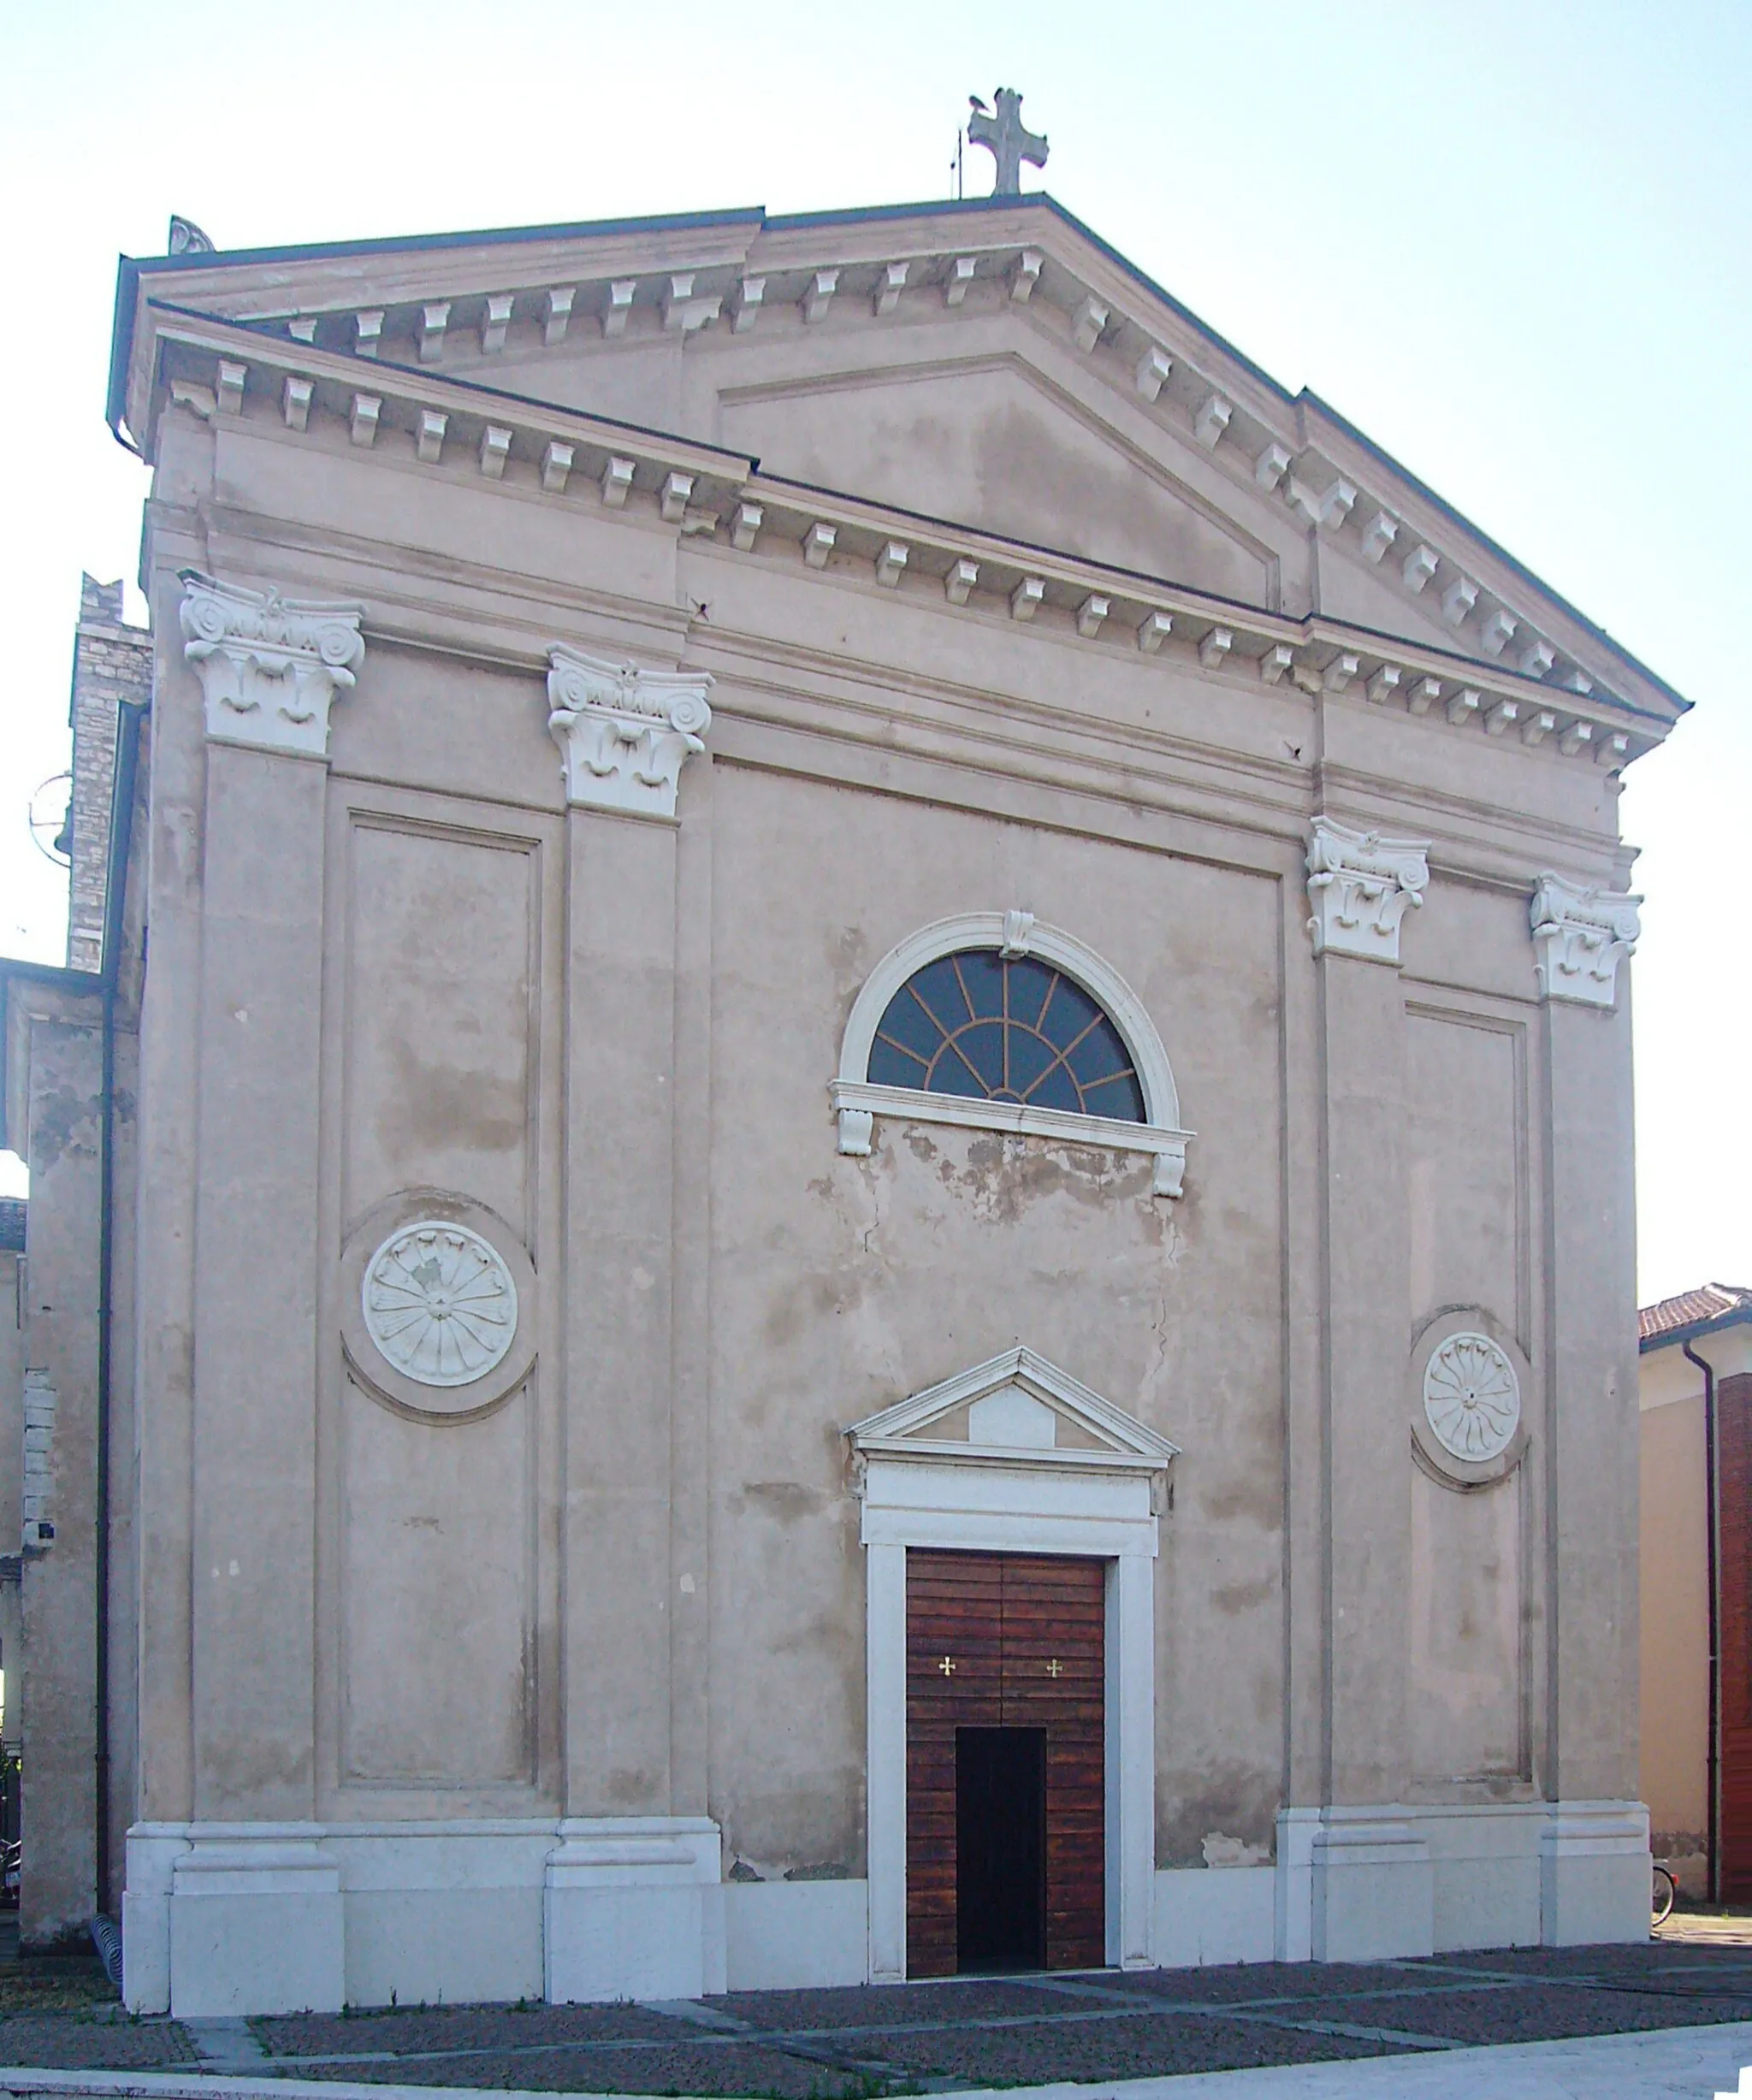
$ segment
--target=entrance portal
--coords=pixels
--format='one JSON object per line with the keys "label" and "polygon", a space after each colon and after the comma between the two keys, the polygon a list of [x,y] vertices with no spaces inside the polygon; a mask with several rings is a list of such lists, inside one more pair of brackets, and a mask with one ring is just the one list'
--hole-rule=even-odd
{"label": "entrance portal", "polygon": [[1106,1564],[1099,1559],[909,1550],[907,1557],[907,1973],[920,1978],[979,1970],[1100,1967],[1105,1960],[1104,1642]]}

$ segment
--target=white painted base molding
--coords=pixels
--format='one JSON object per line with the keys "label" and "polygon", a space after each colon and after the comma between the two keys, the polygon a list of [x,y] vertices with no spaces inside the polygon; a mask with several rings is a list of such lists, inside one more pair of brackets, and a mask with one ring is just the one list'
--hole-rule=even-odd
{"label": "white painted base molding", "polygon": [[1549,1946],[1589,1944],[1606,1940],[1642,1940],[1648,1934],[1651,1872],[1648,1811],[1642,1803],[1560,1803],[1554,1809],[1540,1838],[1542,1942]]}
{"label": "white painted base molding", "polygon": [[869,1884],[860,1880],[731,1883],[725,1887],[727,1989],[810,1988],[861,1984],[869,1979]]}
{"label": "white painted base molding", "polygon": [[[807,1988],[884,1979],[868,1881],[724,1882],[719,1827],[704,1817],[374,1824],[139,1825],[129,1833],[124,1919],[125,1997],[131,2010],[210,2017],[389,2003],[695,1997],[729,1989]],[[1276,1866],[1154,1871],[1143,1961],[1124,1955],[1124,1966],[1187,1967],[1232,1961],[1357,1960],[1495,1947],[1640,1941],[1648,1932],[1649,1866],[1646,1810],[1634,1801],[1289,1808],[1278,1816]]]}
{"label": "white painted base molding", "polygon": [[701,1997],[725,1989],[725,1916],[719,1828],[707,1819],[605,1819],[564,1820],[559,1826],[559,1843],[546,1860],[543,1891],[543,1995],[549,2003]]}
{"label": "white painted base molding", "polygon": [[1379,1810],[1327,1809],[1313,1837],[1311,1864],[1311,1942],[1313,1958],[1320,1961],[1366,1961],[1387,1957],[1429,1955],[1434,1950],[1434,1879],[1429,1840],[1409,1822],[1383,1817]]}
{"label": "white painted base molding", "polygon": [[228,2016],[247,2013],[338,2009],[344,2001],[343,1908],[339,1867],[308,1837],[287,1835],[233,1843],[220,1836],[191,1849],[174,1860],[169,1905],[170,1975],[188,1979],[176,2009],[192,2017]]}
{"label": "white painted base molding", "polygon": [[1277,1872],[1271,1866],[1212,1869],[1203,1867],[1158,1870],[1155,1877],[1155,1951],[1157,1967],[1172,1968],[1270,1961],[1274,1958],[1274,1920]]}
{"label": "white painted base molding", "polygon": [[1465,1805],[1421,1805],[1288,1809],[1277,1817],[1274,1946],[1277,1960],[1356,1961],[1494,1947],[1635,1943],[1648,1937],[1649,1866],[1648,1813],[1641,1803],[1622,1801],[1521,1802]]}

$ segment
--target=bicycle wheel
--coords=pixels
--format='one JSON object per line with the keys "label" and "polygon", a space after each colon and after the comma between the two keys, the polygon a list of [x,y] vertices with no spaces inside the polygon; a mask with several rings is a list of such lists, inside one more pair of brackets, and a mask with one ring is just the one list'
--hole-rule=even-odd
{"label": "bicycle wheel", "polygon": [[1652,1888],[1652,1929],[1664,1924],[1672,1912],[1676,1898],[1676,1881],[1670,1870],[1663,1865],[1656,1864],[1653,1868]]}

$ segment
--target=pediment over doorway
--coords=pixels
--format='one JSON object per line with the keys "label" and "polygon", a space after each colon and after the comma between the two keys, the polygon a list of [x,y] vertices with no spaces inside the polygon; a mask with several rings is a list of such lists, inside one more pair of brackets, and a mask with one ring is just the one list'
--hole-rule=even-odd
{"label": "pediment over doorway", "polygon": [[1020,1346],[894,1405],[849,1427],[844,1434],[861,1456],[935,1463],[1034,1464],[1099,1472],[1161,1473],[1179,1454],[1179,1447],[1029,1348]]}

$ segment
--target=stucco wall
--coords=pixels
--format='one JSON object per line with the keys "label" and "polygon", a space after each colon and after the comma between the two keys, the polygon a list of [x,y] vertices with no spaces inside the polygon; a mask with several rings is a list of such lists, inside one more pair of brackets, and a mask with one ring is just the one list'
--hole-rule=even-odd
{"label": "stucco wall", "polygon": [[[1277,883],[1270,877],[723,766],[714,769],[713,1143],[713,1546],[716,1577],[713,1790],[730,1844],[763,1861],[857,1861],[862,1746],[863,1582],[841,1429],[898,1398],[1025,1341],[1183,1446],[1158,1573],[1158,1848],[1165,1862],[1193,1862],[1213,1829],[1269,1844],[1281,1771],[1281,1277]],[[1196,1174],[1182,1204],[1152,1198],[1148,1163],[1098,1151],[881,1120],[868,1160],[839,1157],[826,1094],[851,1001],[873,963],[902,937],[949,912],[1009,898],[1086,939],[1126,975],[1159,1022],[1195,1140]]]}
{"label": "stucco wall", "polygon": [[1708,1594],[1704,1404],[1702,1377],[1675,1347],[1643,1358],[1641,1413],[1642,1781],[1655,1851],[1681,1858],[1701,1854],[1707,1820],[1708,1671]]}

